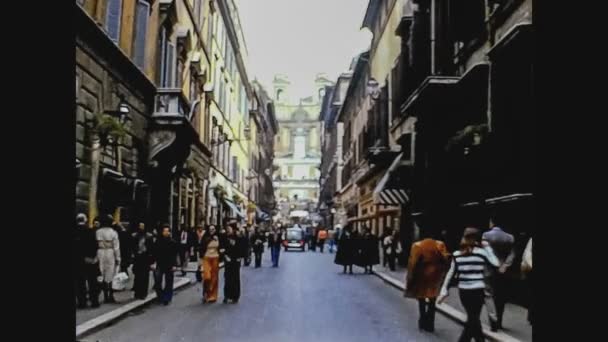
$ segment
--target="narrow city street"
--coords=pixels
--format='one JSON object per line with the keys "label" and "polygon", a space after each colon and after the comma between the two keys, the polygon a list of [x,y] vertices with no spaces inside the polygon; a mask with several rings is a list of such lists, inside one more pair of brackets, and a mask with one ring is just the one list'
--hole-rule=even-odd
{"label": "narrow city street", "polygon": [[[536,219],[536,100],[535,1],[330,0],[79,0],[75,8],[74,195],[74,226],[72,232],[72,284],[76,340],[94,342],[225,341],[454,341],[487,340],[502,342],[531,341],[538,311],[533,285],[533,235],[542,230]],[[271,250],[276,265],[276,249],[283,246],[301,249],[321,243],[340,245],[339,264],[375,265],[373,274],[365,274],[362,266],[349,276],[334,261],[335,254],[305,251],[281,252],[279,269],[271,267]],[[205,269],[205,301],[215,300],[219,264],[227,264],[228,300],[241,296],[237,304],[224,304],[224,269],[219,269],[219,301],[204,305],[202,284],[196,280],[197,262]],[[240,290],[235,260],[263,245],[265,249],[263,268],[241,267]],[[162,292],[146,291],[162,275],[170,286]],[[433,304],[424,305],[429,298],[437,299],[434,332],[430,322]],[[171,303],[171,274],[176,269]]]}
{"label": "narrow city street", "polygon": [[404,298],[399,291],[388,286],[376,276],[362,274],[362,269],[355,269],[355,275],[344,275],[341,268],[333,263],[334,253],[291,252],[281,252],[279,269],[270,267],[270,253],[266,252],[262,268],[242,267],[242,297],[238,304],[222,304],[223,282],[223,271],[220,275],[220,303],[202,305],[201,300],[201,284],[197,283],[177,293],[173,301],[168,307],[152,304],[120,320],[109,326],[81,339],[81,341],[119,342],[124,341],[265,341],[417,341],[455,341],[463,327],[438,313],[436,317],[436,329],[434,333],[420,332],[417,327],[417,303],[413,300]]}

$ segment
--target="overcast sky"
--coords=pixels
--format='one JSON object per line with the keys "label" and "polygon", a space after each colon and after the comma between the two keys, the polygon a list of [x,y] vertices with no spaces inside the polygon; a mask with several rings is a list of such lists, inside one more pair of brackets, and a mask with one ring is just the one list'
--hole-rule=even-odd
{"label": "overcast sky", "polygon": [[335,80],[341,72],[347,71],[353,57],[369,47],[371,35],[368,30],[360,30],[368,0],[235,0],[239,10],[249,55],[249,72],[251,80],[256,76],[268,90],[272,91],[271,84],[274,74],[281,73],[288,75],[292,83],[292,97],[306,97],[315,93],[313,85],[315,75],[322,72],[327,73],[330,79]]}

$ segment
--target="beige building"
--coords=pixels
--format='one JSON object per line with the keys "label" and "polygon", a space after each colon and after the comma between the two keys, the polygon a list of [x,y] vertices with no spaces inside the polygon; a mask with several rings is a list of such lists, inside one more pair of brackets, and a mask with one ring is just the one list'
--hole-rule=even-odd
{"label": "beige building", "polygon": [[319,186],[318,181],[320,173],[318,168],[321,162],[320,155],[320,124],[318,120],[322,99],[324,95],[325,86],[333,83],[321,74],[316,77],[314,95],[309,97],[295,100],[291,96],[290,82],[285,75],[276,75],[273,84],[273,95],[279,131],[275,139],[275,158],[274,187],[281,219],[287,220],[292,210],[314,211],[318,197]]}

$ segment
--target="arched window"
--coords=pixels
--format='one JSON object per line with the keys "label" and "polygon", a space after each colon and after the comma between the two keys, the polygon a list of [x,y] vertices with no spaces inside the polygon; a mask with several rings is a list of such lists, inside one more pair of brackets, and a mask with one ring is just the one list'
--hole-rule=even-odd
{"label": "arched window", "polygon": [[283,92],[283,89],[278,89],[276,92],[276,100],[279,101],[281,100],[280,97]]}

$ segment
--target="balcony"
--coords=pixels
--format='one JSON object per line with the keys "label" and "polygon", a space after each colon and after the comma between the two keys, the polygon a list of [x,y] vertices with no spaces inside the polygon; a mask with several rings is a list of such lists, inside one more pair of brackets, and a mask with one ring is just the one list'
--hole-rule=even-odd
{"label": "balcony", "polygon": [[190,119],[192,115],[190,103],[189,102],[183,93],[182,89],[178,88],[160,88],[157,93],[155,100],[153,116],[159,118],[166,117],[167,121],[175,117],[180,117],[180,122],[182,118],[186,118]]}
{"label": "balcony", "polygon": [[200,101],[195,101],[193,105],[187,99],[180,88],[160,88],[157,92],[154,103],[154,110],[150,127],[149,144],[150,148],[149,159],[150,165],[155,168],[171,168],[174,166],[181,166],[188,157],[192,145],[198,146],[202,152],[211,157],[211,151],[201,142],[197,131],[192,124],[191,120],[196,109]]}

